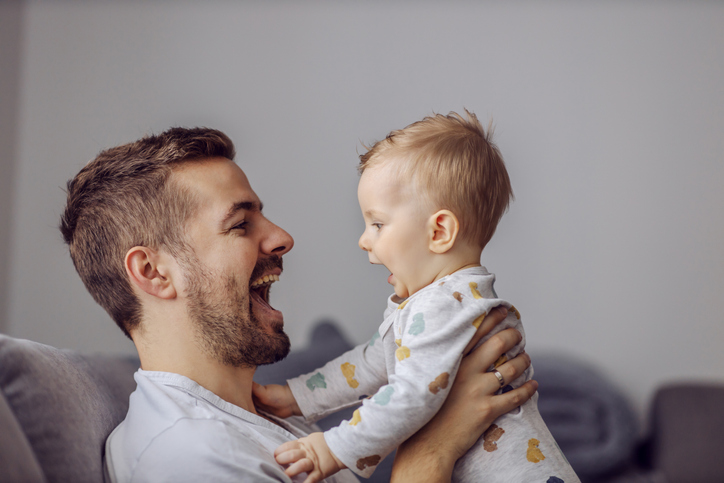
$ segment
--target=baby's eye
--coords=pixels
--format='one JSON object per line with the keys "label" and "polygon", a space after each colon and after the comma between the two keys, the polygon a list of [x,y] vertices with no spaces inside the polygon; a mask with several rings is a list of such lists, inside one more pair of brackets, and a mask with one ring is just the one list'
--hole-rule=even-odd
{"label": "baby's eye", "polygon": [[381,223],[372,223],[371,225],[377,229],[379,231],[381,229],[382,225]]}

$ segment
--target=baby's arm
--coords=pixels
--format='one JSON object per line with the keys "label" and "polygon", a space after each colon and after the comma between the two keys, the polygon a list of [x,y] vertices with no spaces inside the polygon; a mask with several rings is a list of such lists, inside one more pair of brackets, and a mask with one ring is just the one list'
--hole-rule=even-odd
{"label": "baby's arm", "polygon": [[387,382],[387,378],[382,343],[376,331],[374,336],[369,342],[360,345],[309,373],[287,381],[290,390],[302,414],[308,421],[313,422],[347,407],[358,405],[360,400],[376,392],[379,387]]}
{"label": "baby's arm", "polygon": [[275,450],[274,455],[278,463],[284,465],[291,465],[284,471],[288,476],[292,477],[305,472],[309,474],[303,483],[315,483],[347,467],[328,449],[323,433],[317,432],[299,439],[282,444]]}
{"label": "baby's arm", "polygon": [[[310,373],[288,380],[286,385],[273,384],[263,385],[254,382],[252,388],[255,407],[282,418],[293,416],[304,416],[308,421],[313,422],[341,409],[358,404],[361,397],[374,393],[386,380],[384,357],[378,333],[376,331],[371,340],[349,351]],[[296,401],[301,398],[301,405]],[[365,384],[359,384],[360,379]]]}

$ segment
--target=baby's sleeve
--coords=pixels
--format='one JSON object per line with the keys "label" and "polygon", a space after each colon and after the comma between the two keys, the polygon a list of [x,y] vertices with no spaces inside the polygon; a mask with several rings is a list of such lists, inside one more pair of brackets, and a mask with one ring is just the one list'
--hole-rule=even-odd
{"label": "baby's sleeve", "polygon": [[311,372],[287,381],[290,388],[303,415],[307,421],[313,422],[342,409],[359,404],[361,400],[376,392],[378,388],[387,382],[384,355],[377,330],[371,340],[358,346]]}
{"label": "baby's sleeve", "polygon": [[331,451],[349,468],[362,477],[369,477],[382,459],[430,420],[443,404],[459,366],[463,351],[488,311],[502,302],[498,299],[475,299],[471,297],[458,297],[441,287],[429,296],[417,297],[399,306],[399,321],[389,329],[395,331],[395,372],[373,397],[364,401],[351,420],[343,422],[337,427],[325,432],[325,439]]}

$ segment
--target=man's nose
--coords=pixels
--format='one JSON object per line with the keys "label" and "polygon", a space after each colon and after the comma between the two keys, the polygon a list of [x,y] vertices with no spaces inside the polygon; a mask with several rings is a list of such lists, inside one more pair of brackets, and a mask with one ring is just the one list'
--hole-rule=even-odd
{"label": "man's nose", "polygon": [[293,238],[284,230],[270,221],[266,220],[268,224],[268,233],[262,242],[261,248],[264,253],[282,256],[291,250],[294,244]]}

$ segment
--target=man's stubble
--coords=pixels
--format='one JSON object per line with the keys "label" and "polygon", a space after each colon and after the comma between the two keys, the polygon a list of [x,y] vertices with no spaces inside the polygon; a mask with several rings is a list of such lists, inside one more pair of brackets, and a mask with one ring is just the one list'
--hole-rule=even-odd
{"label": "man's stubble", "polygon": [[[249,291],[249,281],[240,282],[237,277],[229,274],[214,274],[192,253],[185,256],[181,264],[187,281],[188,301],[188,312],[197,334],[197,340],[204,352],[223,364],[235,367],[254,367],[279,361],[286,357],[290,349],[290,342],[281,325],[271,327],[271,333],[253,313]],[[255,268],[254,274],[262,272],[264,265],[269,265],[269,260],[262,259]]]}

